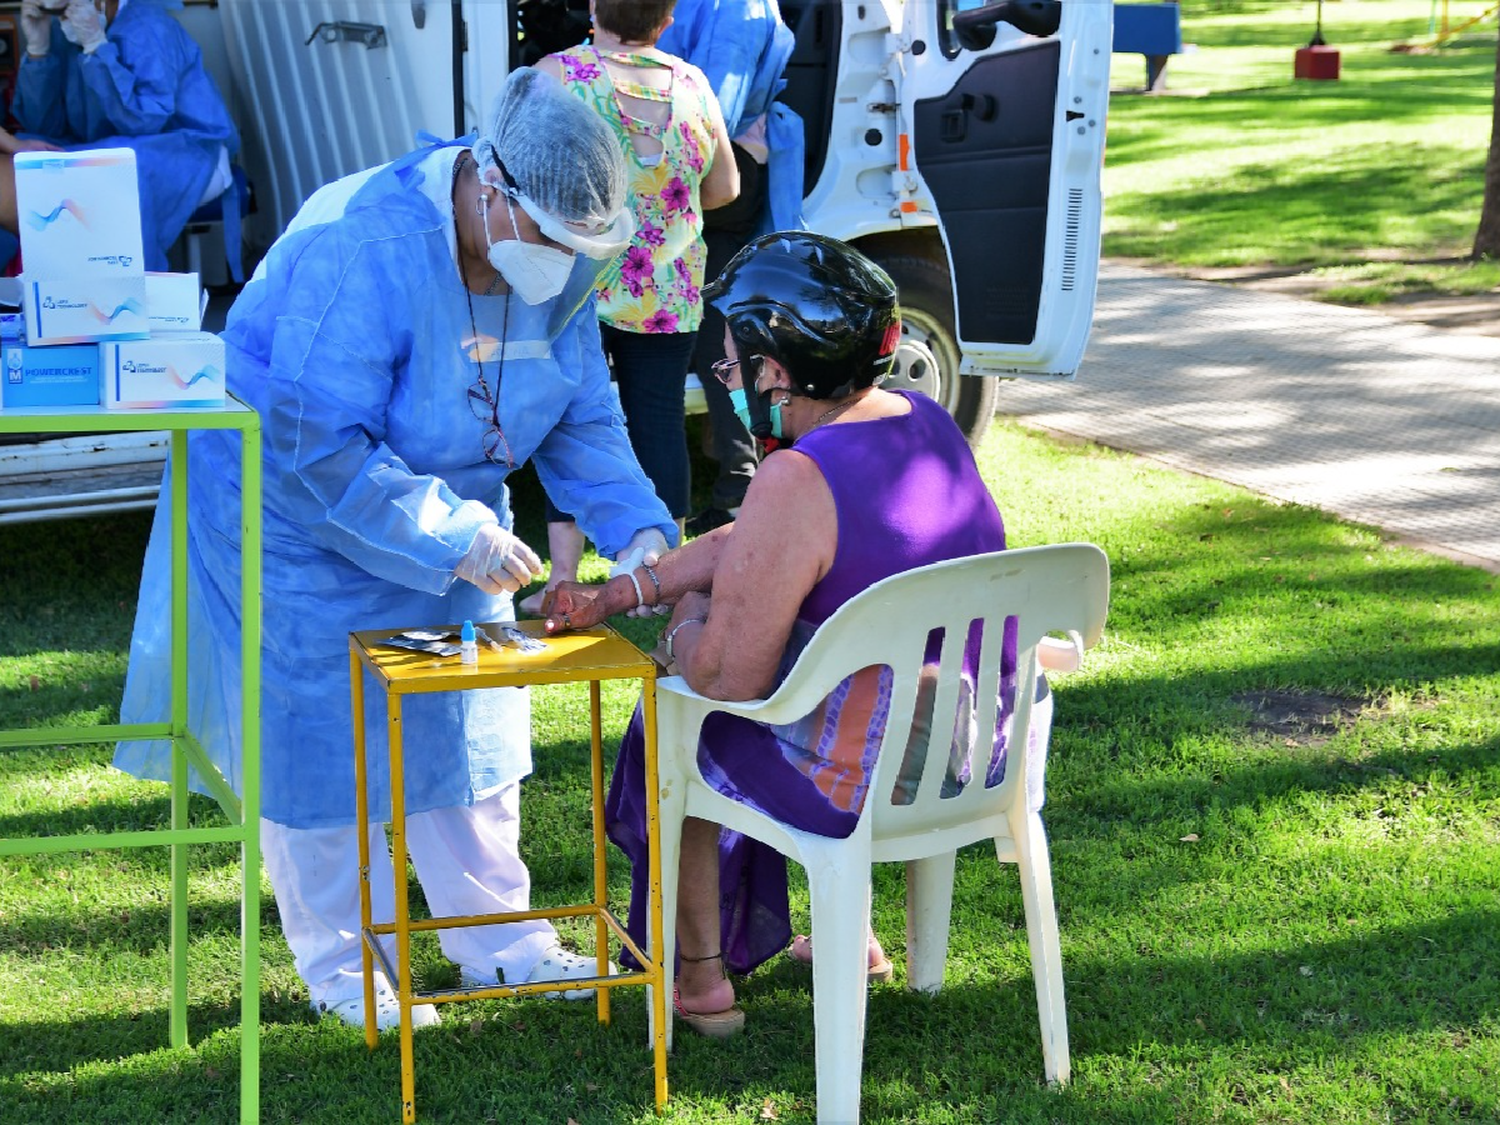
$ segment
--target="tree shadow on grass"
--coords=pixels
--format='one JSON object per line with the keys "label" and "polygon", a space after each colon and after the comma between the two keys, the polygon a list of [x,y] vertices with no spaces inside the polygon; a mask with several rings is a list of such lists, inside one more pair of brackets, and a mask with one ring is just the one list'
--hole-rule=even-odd
{"label": "tree shadow on grass", "polygon": [[1486,799],[1486,787],[1500,787],[1500,734],[1485,742],[1415,749],[1398,747],[1345,758],[1333,746],[1314,748],[1314,752],[1258,755],[1233,768],[1210,766],[1198,773],[1138,776],[1128,766],[1079,783],[1070,776],[1065,798],[1052,804],[1043,817],[1060,839],[1076,833],[1085,825],[1114,824],[1118,829],[1155,823],[1168,825],[1200,815],[1208,808],[1254,807],[1287,795],[1314,792],[1332,796],[1350,796],[1365,788],[1438,776],[1477,790],[1469,799],[1477,803]]}
{"label": "tree shadow on grass", "polygon": [[[1114,256],[1162,258],[1165,239],[1172,258],[1182,263],[1235,264],[1252,252],[1254,259],[1333,264],[1360,259],[1365,248],[1382,243],[1381,217],[1399,208],[1402,199],[1422,198],[1429,214],[1468,215],[1473,199],[1473,182],[1481,157],[1433,143],[1394,166],[1384,150],[1362,148],[1329,154],[1315,165],[1251,164],[1227,172],[1208,190],[1198,181],[1113,201],[1105,252]],[[1159,223],[1169,214],[1175,226],[1164,235]],[[1433,232],[1458,238],[1465,231]],[[1462,174],[1444,175],[1445,169],[1462,170]],[[1314,256],[1312,247],[1325,247]]]}
{"label": "tree shadow on grass", "polygon": [[[1294,1058],[1361,1059],[1391,1038],[1474,1028],[1496,1014],[1487,968],[1500,952],[1500,915],[1476,908],[1436,920],[1341,939],[1229,954],[1120,956],[1070,948],[1064,926],[1064,956],[1075,1085],[1059,1092],[1043,1088],[1040,1037],[1023,931],[997,931],[973,975],[930,998],[892,987],[875,987],[869,1001],[863,1106],[868,1120],[910,1120],[937,1106],[950,1106],[970,1120],[1207,1121],[1212,1107],[1197,1109],[1185,1075],[1232,1057],[1232,1071],[1285,1072]],[[644,1120],[650,1117],[651,1089],[644,1005],[635,992],[617,995],[612,1026],[599,1026],[589,1005],[483,1001],[444,1008],[444,1025],[415,1038],[418,1117],[428,1121]],[[160,1011],[61,1024],[35,1018],[10,1022],[0,1073],[12,1109],[30,1123],[89,1120],[234,1121],[237,1108],[237,1006],[196,1006],[189,1017],[196,1052],[162,1054],[166,1015]],[[738,983],[750,1030],[736,1041],[710,1042],[681,1034],[668,1071],[674,1098],[703,1112],[754,1119],[768,1099],[781,1121],[811,1120],[815,1102],[812,1002],[806,972],[778,961]],[[262,997],[262,1119],[280,1121],[385,1121],[398,1113],[399,1055],[391,1035],[370,1055],[358,1030],[311,1019],[299,1002]],[[1160,1089],[1094,1092],[1088,1079],[1108,1061],[1142,1054],[1169,1061],[1177,1076]],[[123,1064],[101,1070],[82,1065],[107,1056]],[[36,1076],[64,1074],[67,1082],[36,1081]]]}
{"label": "tree shadow on grass", "polygon": [[[61,949],[95,949],[101,957],[127,955],[147,957],[161,954],[167,945],[170,928],[170,911],[166,884],[151,889],[151,899],[132,903],[128,909],[108,908],[90,909],[71,902],[54,911],[41,902],[8,911],[0,950],[13,959],[35,958],[40,969],[50,951]],[[238,893],[213,895],[192,890],[187,912],[190,947],[202,941],[216,947],[226,941],[239,942],[241,903]],[[279,918],[273,896],[261,896],[261,927],[279,927]]]}
{"label": "tree shadow on grass", "polygon": [[[1185,1070],[1230,1055],[1245,1072],[1286,1070],[1290,1058],[1363,1058],[1394,1037],[1465,1031],[1493,1019],[1499,1009],[1488,968],[1500,952],[1500,910],[1470,910],[1428,923],[1397,927],[1344,940],[1285,945],[1275,950],[1209,956],[1158,954],[1123,959],[1070,951],[1066,923],[1062,935],[1074,1078],[1086,1080],[1097,1059],[1130,1058],[1143,1050]],[[989,980],[985,957],[974,977],[930,998],[893,988],[876,988],[869,999],[866,1045],[866,1113],[874,1120],[902,1119],[926,1098],[984,1107],[975,1120],[1029,1120],[1072,1109],[1085,1121],[1123,1107],[1096,1106],[1089,1095],[1042,1090],[1042,1058],[1035,1000],[1022,930],[992,943],[1012,946],[986,960],[1000,980]],[[804,1029],[810,999],[781,994],[772,999],[793,1053],[809,1061],[784,1080],[812,1086],[810,1029]],[[1143,1119],[1207,1120],[1188,1114],[1168,1090],[1159,1092],[1176,1111]],[[891,1090],[872,1106],[871,1090]],[[766,1019],[761,1006],[753,1007],[753,1019]]]}

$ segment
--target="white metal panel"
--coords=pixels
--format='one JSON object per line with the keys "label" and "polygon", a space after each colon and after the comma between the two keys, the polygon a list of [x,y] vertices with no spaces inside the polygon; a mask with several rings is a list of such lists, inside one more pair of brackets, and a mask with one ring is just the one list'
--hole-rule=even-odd
{"label": "white metal panel", "polygon": [[[222,0],[225,40],[234,77],[244,148],[243,163],[257,195],[258,211],[247,220],[246,241],[262,252],[280,233],[305,199],[317,188],[339,177],[389,160],[413,148],[420,130],[447,137],[453,130],[451,6],[441,0]],[[380,27],[384,43],[373,47],[328,29],[342,22]],[[321,23],[324,34],[312,34]]]}
{"label": "white metal panel", "polygon": [[[1103,159],[1112,6],[1103,0],[1071,0],[1061,6],[1061,25],[1054,37],[1060,44],[1060,69],[1053,112],[1048,214],[1042,292],[1035,339],[1022,345],[970,338],[960,312],[958,325],[965,373],[1072,378],[1082,358],[1092,322],[1099,251],[1101,202],[1100,173]],[[907,5],[901,90],[902,114],[909,129],[917,101],[946,95],[972,59],[995,57],[1036,42],[1005,24],[998,24],[995,42],[987,49],[963,52],[951,62],[939,50],[914,51],[914,43],[932,44],[939,40],[936,4]],[[918,160],[912,172],[913,196],[923,207],[935,209]]]}
{"label": "white metal panel", "polygon": [[132,432],[56,437],[38,434],[34,442],[0,444],[0,525],[153,508],[170,442],[167,432]]}
{"label": "white metal panel", "polygon": [[475,129],[483,123],[510,67],[512,40],[515,24],[510,3],[505,0],[464,0],[463,11],[468,30],[468,49],[465,79],[465,131]]}

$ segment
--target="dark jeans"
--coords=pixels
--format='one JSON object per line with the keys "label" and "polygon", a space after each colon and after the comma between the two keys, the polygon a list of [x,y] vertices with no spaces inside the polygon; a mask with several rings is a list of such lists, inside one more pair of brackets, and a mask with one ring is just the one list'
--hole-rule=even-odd
{"label": "dark jeans", "polygon": [[[630,442],[640,464],[674,519],[688,515],[690,486],[690,464],[685,432],[684,383],[696,338],[693,332],[662,334],[625,332],[601,323],[602,342],[618,387]],[[549,523],[570,519],[553,505],[549,496],[545,511]]]}
{"label": "dark jeans", "polygon": [[[712,453],[719,470],[712,489],[711,506],[726,510],[740,506],[758,462],[756,443],[731,408],[728,391],[710,372],[711,363],[723,358],[724,318],[712,308],[706,307],[693,358],[693,370],[697,372],[704,391],[712,439]],[[731,205],[704,213],[704,235],[707,248],[705,282],[715,279],[737,251],[747,244],[755,230],[765,203],[765,169],[738,146],[732,146],[741,177],[741,194]]]}

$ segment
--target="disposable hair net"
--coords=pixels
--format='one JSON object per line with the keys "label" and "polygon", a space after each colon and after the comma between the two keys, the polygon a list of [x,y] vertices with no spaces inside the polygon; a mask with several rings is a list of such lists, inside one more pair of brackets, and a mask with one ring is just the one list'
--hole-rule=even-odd
{"label": "disposable hair net", "polygon": [[604,120],[584,102],[570,94],[554,77],[527,66],[512,71],[494,103],[486,126],[471,149],[482,178],[513,196],[549,237],[591,258],[613,257],[624,249],[634,231],[634,220],[626,208],[627,171],[620,143]]}

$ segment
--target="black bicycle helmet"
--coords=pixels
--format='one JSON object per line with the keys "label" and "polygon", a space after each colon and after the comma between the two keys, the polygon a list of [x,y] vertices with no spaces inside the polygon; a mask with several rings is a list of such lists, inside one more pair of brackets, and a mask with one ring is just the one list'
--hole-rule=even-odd
{"label": "black bicycle helmet", "polygon": [[704,300],[723,315],[742,355],[763,355],[777,360],[792,376],[794,393],[817,399],[839,398],[884,379],[891,371],[900,330],[900,313],[896,285],[880,267],[846,243],[804,230],[769,233],[749,243],[732,258],[719,277],[703,288]]}

